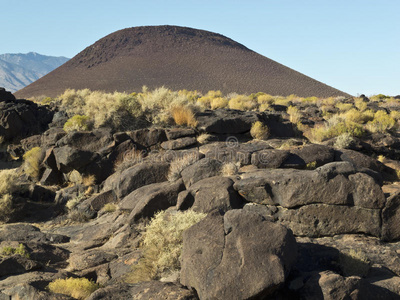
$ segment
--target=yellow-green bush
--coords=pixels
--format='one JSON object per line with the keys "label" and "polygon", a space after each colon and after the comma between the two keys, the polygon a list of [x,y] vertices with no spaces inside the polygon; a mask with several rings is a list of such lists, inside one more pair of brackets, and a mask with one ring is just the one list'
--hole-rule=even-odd
{"label": "yellow-green bush", "polygon": [[10,170],[1,170],[0,173],[0,222],[4,222],[8,221],[10,216],[14,210],[13,208],[12,195],[17,189],[16,180],[17,182],[18,175],[16,169]]}
{"label": "yellow-green bush", "polygon": [[290,117],[289,119],[291,123],[295,124],[299,123],[302,116],[301,112],[299,111],[297,107],[293,106],[289,106],[287,110],[287,114],[288,113]]}
{"label": "yellow-green bush", "polygon": [[267,94],[264,94],[259,96],[258,95],[257,100],[260,105],[263,104],[270,105],[274,103],[274,101],[275,97],[271,95]]}
{"label": "yellow-green bush", "polygon": [[250,132],[251,136],[255,139],[265,140],[268,139],[269,135],[269,128],[261,122],[259,120],[252,125]]}
{"label": "yellow-green bush", "polygon": [[76,299],[83,300],[90,296],[93,292],[99,288],[99,285],[91,281],[86,278],[68,278],[66,279],[57,279],[49,283],[48,288],[51,292],[56,293],[67,295]]}
{"label": "yellow-green bush", "polygon": [[349,103],[343,103],[339,102],[337,103],[336,104],[336,108],[338,108],[341,112],[345,112],[349,110],[353,107],[353,104]]}
{"label": "yellow-green bush", "polygon": [[306,137],[312,141],[319,142],[332,138],[337,137],[343,134],[347,133],[353,137],[357,137],[362,136],[365,132],[362,125],[349,121],[340,121],[331,125],[327,124],[316,126],[309,131],[310,132],[305,133]]}
{"label": "yellow-green bush", "polygon": [[88,116],[80,115],[76,115],[71,118],[67,120],[68,121],[64,124],[63,128],[65,132],[70,132],[75,130],[80,131],[85,131],[90,129],[90,121]]}
{"label": "yellow-green bush", "polygon": [[394,128],[397,124],[396,120],[384,111],[380,110],[375,113],[374,118],[373,120],[367,123],[367,127],[369,131],[374,132],[385,132]]}
{"label": "yellow-green bush", "polygon": [[162,273],[171,272],[180,269],[180,259],[183,241],[182,235],[185,230],[197,223],[204,218],[207,214],[190,211],[169,213],[162,211],[154,216],[148,226],[147,225],[143,234],[143,243],[142,241],[143,256],[133,268],[132,272],[126,277],[126,281],[131,283],[156,279],[160,277]]}
{"label": "yellow-green bush", "polygon": [[30,150],[26,152],[23,156],[24,161],[23,165],[23,169],[24,173],[33,179],[37,180],[40,174],[40,167],[42,155],[42,151],[40,147],[35,147]]}
{"label": "yellow-green bush", "polygon": [[228,99],[220,97],[215,98],[211,99],[210,105],[212,110],[221,108],[225,108],[227,107],[229,103]]}
{"label": "yellow-green bush", "polygon": [[26,248],[23,244],[19,244],[19,246],[15,248],[13,247],[5,247],[0,250],[0,255],[4,256],[19,255],[28,258],[30,257],[30,255]]}

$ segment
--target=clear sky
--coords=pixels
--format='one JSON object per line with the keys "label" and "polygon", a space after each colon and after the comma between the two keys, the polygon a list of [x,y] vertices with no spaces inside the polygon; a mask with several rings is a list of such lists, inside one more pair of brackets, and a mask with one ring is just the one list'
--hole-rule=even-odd
{"label": "clear sky", "polygon": [[72,57],[99,39],[115,31],[129,27],[149,25],[179,25],[212,31],[226,36],[265,56],[306,75],[353,95],[364,94],[369,95],[381,93],[391,95],[400,95],[400,0],[266,0],[262,1],[238,0],[129,0],[95,0],[23,0],[0,0],[1,13],[0,22],[0,53],[26,53],[31,51],[46,55]]}

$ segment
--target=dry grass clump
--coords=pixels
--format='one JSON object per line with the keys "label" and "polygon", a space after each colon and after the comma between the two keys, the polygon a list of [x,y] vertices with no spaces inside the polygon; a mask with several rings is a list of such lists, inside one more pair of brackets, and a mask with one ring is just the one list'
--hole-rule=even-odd
{"label": "dry grass clump", "polygon": [[134,165],[143,161],[144,154],[141,150],[133,149],[123,154],[125,155],[118,157],[114,163],[114,170],[115,172],[120,171],[122,171]]}
{"label": "dry grass clump", "polygon": [[83,131],[90,130],[91,124],[88,116],[80,115],[76,115],[71,118],[67,120],[63,127],[64,131],[68,133],[68,132],[75,131]]}
{"label": "dry grass clump", "polygon": [[261,122],[259,120],[252,125],[250,132],[251,136],[255,139],[265,140],[268,139],[269,135],[269,131],[268,127]]}
{"label": "dry grass clump", "polygon": [[30,150],[26,152],[23,156],[24,161],[23,165],[23,169],[24,173],[30,177],[35,180],[39,180],[40,170],[40,166],[43,156],[42,149],[39,147],[35,147]]}
{"label": "dry grass clump", "polygon": [[132,272],[126,277],[126,281],[131,283],[159,279],[162,273],[172,272],[180,269],[180,259],[183,241],[183,232],[190,227],[197,223],[207,215],[189,210],[184,212],[169,213],[162,211],[156,214],[145,228],[142,239],[143,256],[133,268]]}
{"label": "dry grass clump", "polygon": [[212,135],[207,133],[204,133],[200,134],[197,138],[197,142],[201,144],[205,144],[209,142],[212,136]]}
{"label": "dry grass clump", "polygon": [[82,178],[82,184],[87,187],[94,186],[96,182],[96,178],[95,175],[87,175],[83,177]]}
{"label": "dry grass clump", "polygon": [[168,181],[173,181],[178,180],[181,176],[181,172],[188,166],[192,164],[198,160],[198,157],[194,155],[188,154],[185,155],[177,158],[172,161],[170,165],[168,176]]}
{"label": "dry grass clump", "polygon": [[67,295],[76,299],[83,300],[90,296],[90,295],[100,287],[99,285],[91,281],[86,278],[67,278],[65,279],[57,279],[49,283],[48,288],[51,292],[61,294]]}
{"label": "dry grass clump", "polygon": [[174,120],[175,124],[180,125],[194,127],[196,127],[198,122],[197,121],[193,112],[189,107],[185,106],[176,106],[172,108],[171,109],[171,113]]}

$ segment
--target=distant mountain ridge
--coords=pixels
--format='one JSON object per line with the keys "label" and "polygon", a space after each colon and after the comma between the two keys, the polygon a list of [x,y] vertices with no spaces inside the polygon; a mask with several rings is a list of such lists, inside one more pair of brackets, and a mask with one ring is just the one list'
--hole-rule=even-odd
{"label": "distant mountain ridge", "polygon": [[144,85],[151,89],[164,86],[173,90],[185,89],[206,92],[210,90],[220,90],[225,94],[233,92],[249,94],[259,92],[263,92],[273,95],[286,96],[292,94],[305,97],[314,96],[320,97],[341,96],[350,96],[348,94],[322,83],[259,54],[229,38],[217,33],[192,28],[164,25],[166,26],[147,26],[128,28],[111,33],[85,49],[60,67],[14,94],[20,98],[28,98],[43,95],[54,97],[64,92],[66,88],[99,90],[109,92],[117,91],[130,93],[140,91]]}
{"label": "distant mountain ridge", "polygon": [[17,53],[19,54],[13,54],[9,53],[0,55],[0,87],[3,87],[12,92],[19,90],[37,80],[66,62],[70,58],[62,57],[58,57],[42,55],[34,52],[30,52],[26,54]]}

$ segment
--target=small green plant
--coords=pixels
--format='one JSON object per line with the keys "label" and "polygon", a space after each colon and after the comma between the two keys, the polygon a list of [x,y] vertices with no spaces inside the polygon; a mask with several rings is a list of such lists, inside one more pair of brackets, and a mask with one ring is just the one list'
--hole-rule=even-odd
{"label": "small green plant", "polygon": [[88,116],[82,115],[76,115],[69,119],[68,119],[63,128],[65,132],[78,131],[86,131],[90,129],[90,121]]}
{"label": "small green plant", "polygon": [[85,299],[88,297],[96,290],[101,286],[91,281],[86,278],[67,278],[65,279],[57,279],[49,283],[48,288],[51,292],[56,293],[62,294],[81,300]]}
{"label": "small green plant", "polygon": [[35,147],[30,150],[26,152],[23,156],[24,161],[23,165],[23,169],[24,173],[33,179],[37,180],[39,179],[40,171],[40,165],[42,157],[42,149],[39,147]]}
{"label": "small green plant", "polygon": [[19,255],[28,258],[30,257],[29,253],[26,248],[23,244],[18,244],[20,245],[16,248],[12,247],[5,247],[0,250],[0,255],[4,256]]}
{"label": "small green plant", "polygon": [[261,122],[259,120],[252,125],[250,132],[251,136],[255,139],[265,140],[268,139],[269,135],[269,131],[268,127]]}
{"label": "small green plant", "polygon": [[165,272],[172,272],[180,269],[180,259],[183,241],[182,235],[185,230],[197,223],[204,218],[207,214],[190,211],[170,213],[162,211],[154,216],[148,226],[147,225],[143,234],[143,256],[133,268],[132,272],[126,277],[126,281],[132,283],[157,279]]}
{"label": "small green plant", "polygon": [[313,170],[317,167],[317,163],[318,162],[315,161],[307,163],[305,169],[308,170]]}

